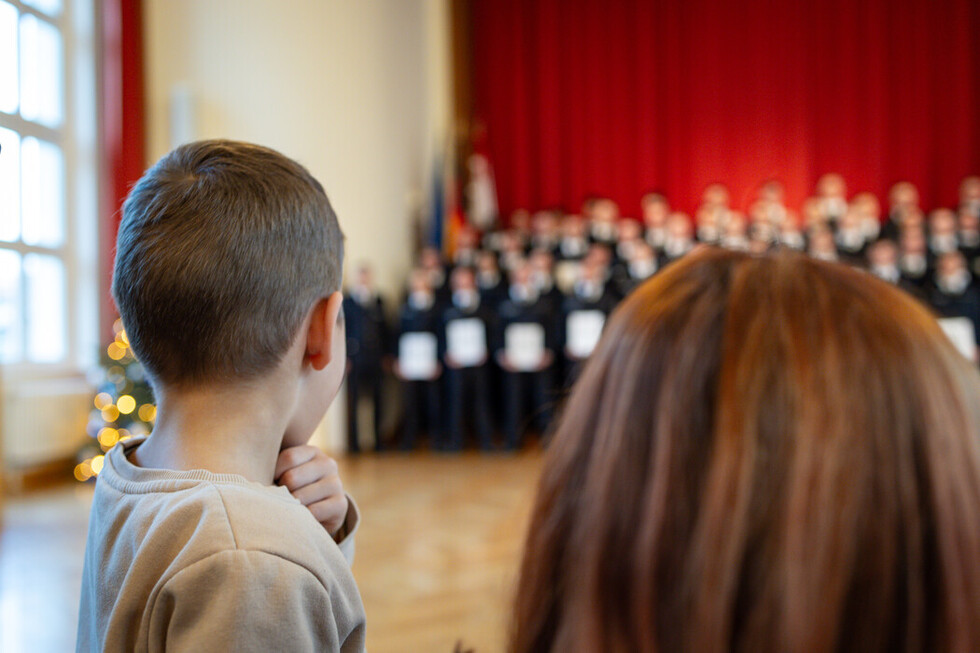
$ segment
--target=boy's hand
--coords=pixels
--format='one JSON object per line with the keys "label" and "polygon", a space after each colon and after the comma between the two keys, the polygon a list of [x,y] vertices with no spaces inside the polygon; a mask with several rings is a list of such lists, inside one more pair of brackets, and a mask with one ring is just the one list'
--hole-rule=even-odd
{"label": "boy's hand", "polygon": [[278,458],[275,471],[275,480],[277,484],[286,487],[294,497],[310,510],[314,516],[335,539],[345,520],[348,509],[348,501],[339,476],[337,463],[318,448],[308,445],[289,447],[281,451]]}

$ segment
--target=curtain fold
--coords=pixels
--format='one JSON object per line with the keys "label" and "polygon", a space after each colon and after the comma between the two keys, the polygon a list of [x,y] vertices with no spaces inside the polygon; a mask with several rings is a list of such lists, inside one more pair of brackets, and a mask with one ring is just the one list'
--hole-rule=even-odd
{"label": "curtain fold", "polygon": [[889,185],[903,178],[919,185],[924,207],[955,204],[961,177],[980,172],[980,4],[972,0],[809,0],[781,1],[655,0],[472,0],[475,119],[484,123],[502,210],[556,206],[575,211],[586,196],[597,193],[615,198],[625,215],[638,215],[640,195],[651,189],[663,190],[681,210],[694,211],[705,185],[719,180],[730,187],[734,204],[744,208],[762,181],[773,177],[785,182],[788,203],[798,206],[824,172],[840,172],[847,179],[849,193],[870,189],[884,201]]}

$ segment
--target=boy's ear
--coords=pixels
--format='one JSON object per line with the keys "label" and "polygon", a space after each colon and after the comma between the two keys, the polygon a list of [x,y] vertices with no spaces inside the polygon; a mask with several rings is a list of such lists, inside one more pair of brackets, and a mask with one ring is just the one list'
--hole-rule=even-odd
{"label": "boy's ear", "polygon": [[341,292],[337,291],[325,298],[319,300],[314,307],[307,335],[305,360],[310,363],[315,370],[322,370],[331,362],[333,339],[342,336],[339,318],[343,300]]}

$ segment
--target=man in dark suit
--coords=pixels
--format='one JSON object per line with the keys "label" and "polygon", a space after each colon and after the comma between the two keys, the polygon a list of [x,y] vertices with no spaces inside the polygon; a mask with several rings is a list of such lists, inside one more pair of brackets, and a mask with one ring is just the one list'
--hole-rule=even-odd
{"label": "man in dark suit", "polygon": [[866,257],[867,249],[866,234],[861,222],[861,216],[855,207],[851,207],[838,219],[835,241],[839,255],[842,261],[852,266],[861,264]]}
{"label": "man in dark suit", "polygon": [[932,271],[932,261],[928,251],[926,238],[922,226],[907,225],[902,228],[899,240],[899,266],[903,279],[925,292],[929,283]]}
{"label": "man in dark suit", "polygon": [[633,249],[631,259],[614,268],[612,277],[616,299],[623,299],[639,285],[658,271],[662,263],[653,247],[644,241],[640,241]]}
{"label": "man in dark suit", "polygon": [[479,243],[480,239],[479,235],[471,225],[463,225],[458,232],[452,259],[452,267],[475,267],[477,263],[477,258],[479,254]]}
{"label": "man in dark suit", "polygon": [[436,304],[441,308],[445,307],[449,302],[451,291],[449,286],[447,266],[439,249],[430,245],[422,249],[419,259],[419,266],[429,274],[429,285],[435,297]]}
{"label": "man in dark suit", "polygon": [[617,298],[609,288],[605,280],[605,272],[601,264],[594,258],[589,258],[583,265],[580,277],[574,285],[572,294],[563,301],[561,308],[561,318],[558,327],[558,347],[563,355],[564,382],[566,387],[574,382],[581,364],[591,353],[591,349],[583,349],[583,343],[589,340],[588,334],[576,333],[576,329],[590,330],[597,326],[597,317],[604,321],[617,305]]}
{"label": "man in dark suit", "polygon": [[965,317],[973,323],[976,343],[980,346],[980,293],[974,284],[964,258],[960,252],[954,250],[940,256],[937,263],[933,286],[930,295],[931,302],[937,313],[944,317]]}
{"label": "man in dark suit", "polygon": [[941,208],[933,211],[930,215],[928,223],[928,249],[935,258],[959,248],[957,221],[956,215],[951,209]]}
{"label": "man in dark suit", "polygon": [[532,250],[544,250],[553,254],[558,247],[559,239],[558,220],[555,211],[545,210],[536,212],[532,218],[531,225],[532,233],[530,241],[530,246]]}
{"label": "man in dark suit", "polygon": [[971,272],[975,278],[980,277],[980,215],[968,205],[962,205],[959,210],[957,219],[958,227],[958,237],[959,249],[963,253]]}
{"label": "man in dark suit", "polygon": [[921,211],[919,207],[919,196],[918,189],[909,181],[900,181],[892,186],[889,192],[889,208],[887,220],[882,228],[882,235],[889,238],[898,239],[900,233],[910,224],[916,224],[922,222]]}
{"label": "man in dark suit", "polygon": [[886,238],[881,238],[870,245],[867,250],[868,271],[875,276],[899,287],[925,304],[929,304],[929,299],[921,287],[910,282],[902,276],[902,272],[898,264],[899,255],[897,246],[894,241]]}
{"label": "man in dark suit", "polygon": [[528,260],[531,270],[531,281],[538,292],[541,309],[552,314],[556,314],[564,297],[557,286],[554,274],[554,258],[550,251],[541,249],[536,249],[531,252]]}
{"label": "man in dark suit", "polygon": [[444,370],[444,386],[447,451],[461,451],[464,441],[464,423],[467,417],[471,418],[482,450],[493,449],[492,434],[493,429],[490,410],[488,356],[490,349],[489,335],[492,331],[494,313],[481,302],[473,271],[466,267],[458,267],[452,272],[451,281],[453,292],[451,305],[443,311],[441,319],[440,347]]}
{"label": "man in dark suit", "polygon": [[493,341],[494,355],[503,372],[504,421],[503,426],[506,447],[511,451],[520,447],[520,425],[527,416],[526,400],[530,398],[530,414],[537,428],[543,433],[550,420],[550,407],[555,357],[555,316],[542,308],[538,292],[531,279],[530,265],[524,262],[514,267],[508,296],[498,307],[498,322]]}
{"label": "man in dark suit", "polygon": [[561,222],[561,231],[555,255],[558,261],[579,261],[585,257],[588,251],[589,244],[586,234],[586,222],[578,215],[566,215]]}
{"label": "man in dark suit", "polygon": [[359,438],[358,407],[362,396],[370,397],[373,402],[373,432],[375,450],[380,451],[383,447],[381,430],[382,420],[382,387],[383,383],[382,360],[388,346],[388,332],[383,303],[375,288],[372,269],[363,263],[354,272],[352,285],[345,294],[343,307],[346,323],[346,339],[348,362],[347,387],[348,452],[355,453],[360,451]]}
{"label": "man in dark suit", "polygon": [[[431,284],[430,270],[419,268],[412,271],[408,295],[399,317],[399,336],[396,362],[394,366],[395,375],[401,380],[403,389],[404,417],[401,446],[403,450],[412,450],[415,446],[418,435],[424,421],[435,447],[440,449],[443,445],[440,412],[440,379],[442,369],[438,362],[438,338],[440,313]],[[417,343],[421,341],[432,343],[431,351],[432,367],[423,374],[416,369],[409,370],[406,358],[409,342]],[[420,367],[415,360],[415,368]]]}
{"label": "man in dark suit", "polygon": [[617,204],[609,198],[601,198],[594,201],[589,228],[589,240],[594,243],[599,243],[611,249],[615,247],[617,240],[617,225],[619,218],[619,210]]}
{"label": "man in dark suit", "polygon": [[492,252],[483,250],[478,252],[476,259],[476,280],[481,299],[481,303],[492,310],[496,310],[497,305],[506,297],[508,284],[501,273],[497,263],[496,255]]}

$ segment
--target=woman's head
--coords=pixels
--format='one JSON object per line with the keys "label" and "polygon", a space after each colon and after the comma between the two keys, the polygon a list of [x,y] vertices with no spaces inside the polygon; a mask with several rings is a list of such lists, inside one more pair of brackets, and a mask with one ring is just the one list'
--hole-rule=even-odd
{"label": "woman's head", "polygon": [[666,651],[976,650],[980,645],[980,376],[953,350],[930,315],[908,296],[864,273],[786,253],[760,257],[705,248],[665,270],[640,287],[618,309],[568,401],[549,449],[531,522],[516,604],[514,650]]}

